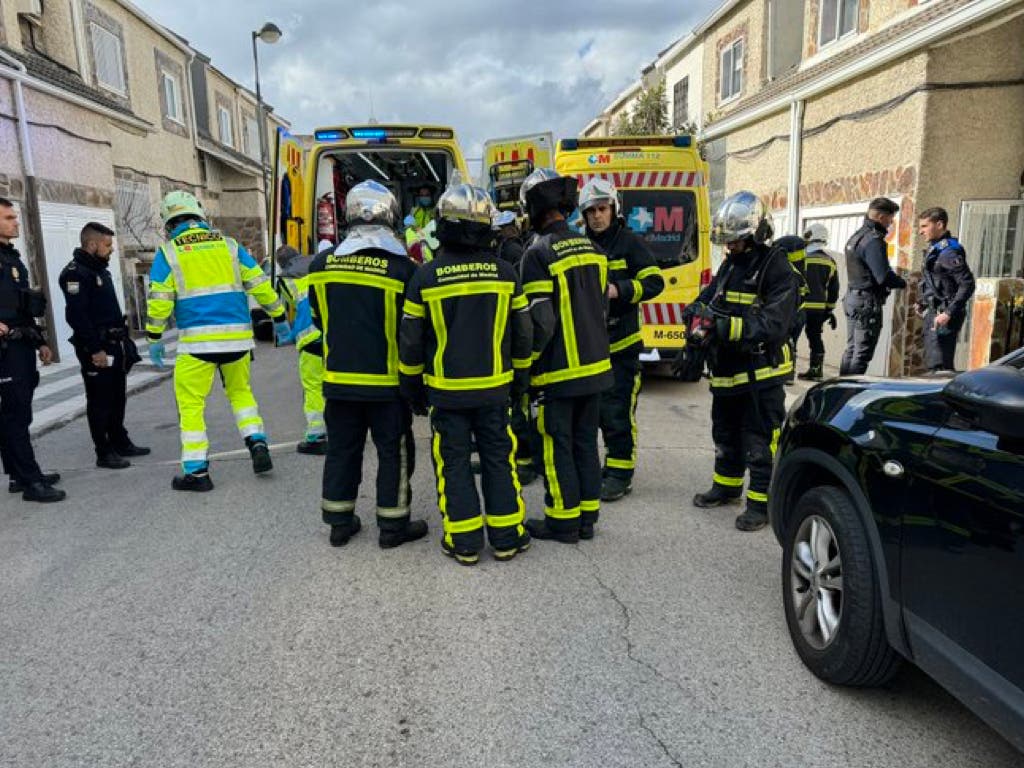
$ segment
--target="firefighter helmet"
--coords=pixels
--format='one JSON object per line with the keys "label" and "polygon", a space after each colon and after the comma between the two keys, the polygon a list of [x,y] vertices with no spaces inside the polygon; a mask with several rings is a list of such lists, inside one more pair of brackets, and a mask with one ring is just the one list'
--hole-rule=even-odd
{"label": "firefighter helmet", "polygon": [[760,245],[771,239],[773,232],[771,216],[763,202],[758,196],[748,191],[740,191],[726,198],[718,208],[712,220],[711,239],[717,246],[749,238]]}
{"label": "firefighter helmet", "polygon": [[400,211],[396,198],[388,188],[376,181],[369,180],[358,183],[350,189],[346,197],[346,220],[350,225],[369,224],[378,224],[393,227],[399,219]]}
{"label": "firefighter helmet", "polygon": [[532,172],[523,182],[520,189],[520,202],[530,218],[532,224],[536,229],[544,213],[556,209],[565,216],[570,216],[577,207],[578,199],[578,186],[575,178],[561,176],[551,168],[541,168]]}
{"label": "firefighter helmet", "polygon": [[614,216],[620,215],[622,208],[618,191],[612,182],[599,177],[593,177],[583,186],[579,194],[579,210],[584,215],[588,210],[601,204],[607,204],[612,207]]}
{"label": "firefighter helmet", "polygon": [[822,223],[816,222],[809,225],[803,234],[803,239],[808,243],[816,242],[821,243],[827,243],[829,235],[828,229]]}
{"label": "firefighter helmet", "polygon": [[492,200],[485,190],[467,183],[459,183],[447,188],[437,201],[437,240],[443,245],[456,245],[487,248],[493,246],[494,236],[492,221],[496,211]]}

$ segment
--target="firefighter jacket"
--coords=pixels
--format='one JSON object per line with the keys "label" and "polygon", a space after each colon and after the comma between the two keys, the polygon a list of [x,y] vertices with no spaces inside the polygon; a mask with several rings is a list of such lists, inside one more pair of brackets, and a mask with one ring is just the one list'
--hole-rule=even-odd
{"label": "firefighter jacket", "polygon": [[861,227],[852,235],[845,248],[848,278],[848,289],[852,291],[865,291],[875,294],[883,303],[891,290],[906,288],[906,282],[890,268],[885,238],[887,231],[884,226],[866,217]]}
{"label": "firefighter jacket", "polygon": [[314,354],[321,354],[323,348],[319,344],[322,332],[313,324],[309,298],[309,277],[306,275],[301,277],[282,277],[280,281],[280,290],[281,298],[293,313],[292,331],[297,350],[304,350]]}
{"label": "firefighter jacket", "polygon": [[559,220],[543,229],[527,250],[522,265],[523,290],[529,301],[534,329],[530,386],[550,398],[573,397],[598,393],[610,387],[613,381],[609,352],[606,291],[608,267],[607,259],[589,239],[572,230],[564,220]]}
{"label": "firefighter jacket", "polygon": [[507,262],[513,266],[518,273],[521,268],[521,264],[525,250],[523,245],[518,236],[499,240],[496,250],[498,258]]}
{"label": "firefighter jacket", "polygon": [[525,383],[531,363],[532,330],[527,301],[513,267],[498,259],[493,252],[445,246],[436,259],[416,272],[407,288],[401,325],[399,370],[402,375],[404,391],[415,391],[421,382],[426,383],[428,403],[437,407],[458,409],[508,404],[514,375],[521,371],[520,377]]}
{"label": "firefighter jacket", "polygon": [[393,400],[399,398],[399,331],[402,304],[407,285],[418,267],[407,255],[403,245],[387,227],[359,225],[353,228],[333,253],[322,253],[312,261],[308,278],[310,291],[309,296],[313,322],[322,332],[324,365],[324,396],[329,399],[352,400]]}
{"label": "firefighter jacket", "polygon": [[37,347],[45,342],[34,318],[45,314],[46,302],[42,293],[30,290],[27,269],[18,251],[11,244],[0,244],[0,321],[11,328],[32,329],[32,343]]}
{"label": "firefighter jacket", "polygon": [[793,370],[794,362],[787,342],[797,308],[798,292],[792,268],[783,249],[761,245],[752,245],[750,250],[740,255],[727,255],[710,285],[702,291],[697,300],[698,304],[707,307],[721,320],[719,327],[727,326],[729,333],[714,337],[709,355],[711,392],[717,395],[739,394],[754,388],[778,384]]}
{"label": "firefighter jacket", "polygon": [[65,317],[73,332],[70,340],[76,348],[85,350],[91,355],[105,350],[110,331],[127,331],[124,317],[108,267],[108,260],[89,254],[80,248],[76,248],[71,262],[62,270],[58,281],[65,298]]}
{"label": "firefighter jacket", "polygon": [[773,241],[773,247],[780,249],[785,252],[788,260],[794,271],[798,292],[798,310],[807,310],[806,303],[809,292],[806,276],[806,242],[797,235],[787,235]]}
{"label": "firefighter jacket", "polygon": [[803,308],[809,312],[832,312],[837,304],[839,289],[839,279],[835,260],[831,253],[821,243],[815,242],[807,246],[805,265],[805,275],[808,291]]}
{"label": "firefighter jacket", "polygon": [[926,308],[948,313],[953,319],[965,316],[967,303],[974,293],[975,287],[975,279],[967,263],[965,251],[959,241],[947,232],[943,237],[929,244],[924,257],[921,303]]}
{"label": "firefighter jacket", "polygon": [[598,234],[590,234],[592,240],[604,250],[608,259],[608,282],[615,285],[619,296],[609,302],[608,330],[611,355],[623,354],[636,355],[642,350],[640,303],[657,297],[664,289],[664,281],[661,271],[648,247],[633,231],[622,225],[621,220],[616,219],[607,230]]}
{"label": "firefighter jacket", "polygon": [[160,340],[172,312],[179,330],[178,351],[185,354],[244,352],[254,348],[251,317],[246,293],[254,297],[273,319],[283,318],[286,310],[266,275],[248,251],[231,238],[226,238],[203,222],[191,221],[181,225],[171,233],[172,239],[161,246],[156,252],[150,276],[146,329],[149,340]]}

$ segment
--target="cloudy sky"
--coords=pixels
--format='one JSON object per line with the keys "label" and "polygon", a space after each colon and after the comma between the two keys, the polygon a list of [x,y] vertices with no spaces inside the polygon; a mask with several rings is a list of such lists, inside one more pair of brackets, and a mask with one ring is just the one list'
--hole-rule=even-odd
{"label": "cloudy sky", "polygon": [[373,113],[380,122],[430,122],[454,126],[468,157],[479,157],[484,139],[552,129],[557,137],[577,134],[616,95],[637,78],[642,67],[654,60],[658,52],[691,30],[719,4],[720,0],[526,0],[516,3],[491,0],[394,1],[266,0],[133,0],[144,11],[212,58],[214,66],[251,88],[253,76],[250,32],[273,20],[285,34],[275,46],[260,44],[262,91],[265,99],[301,133],[326,125],[363,122]]}

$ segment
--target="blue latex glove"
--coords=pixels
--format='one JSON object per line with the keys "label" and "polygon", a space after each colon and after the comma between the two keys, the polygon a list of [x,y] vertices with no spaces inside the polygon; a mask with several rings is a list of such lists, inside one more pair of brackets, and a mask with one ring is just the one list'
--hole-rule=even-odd
{"label": "blue latex glove", "polygon": [[293,341],[291,327],[289,323],[285,318],[274,323],[274,327],[276,338],[276,346],[282,346],[287,345]]}
{"label": "blue latex glove", "polygon": [[148,350],[149,357],[152,363],[156,368],[161,369],[165,367],[163,358],[165,354],[165,343],[161,340],[149,341]]}

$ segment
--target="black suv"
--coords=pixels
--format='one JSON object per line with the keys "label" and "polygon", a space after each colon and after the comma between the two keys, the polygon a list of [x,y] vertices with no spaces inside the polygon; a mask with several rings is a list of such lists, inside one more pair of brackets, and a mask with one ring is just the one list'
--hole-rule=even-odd
{"label": "black suv", "polygon": [[987,367],[944,378],[895,380],[859,378],[834,379],[812,388],[791,409],[781,437],[769,502],[770,522],[783,549],[782,578],[785,615],[796,652],[815,675],[834,684],[877,686],[893,677],[904,657],[916,664],[1024,751],[1024,348]]}

